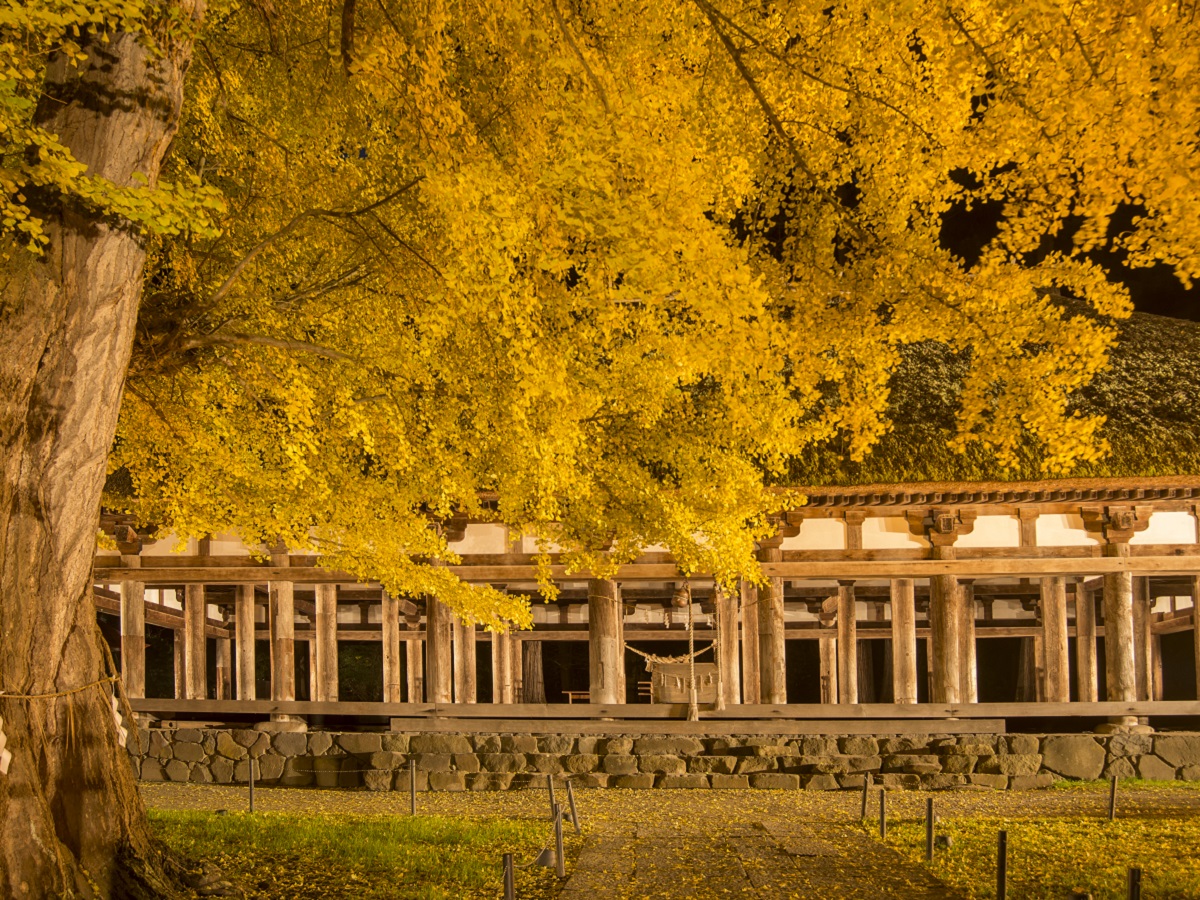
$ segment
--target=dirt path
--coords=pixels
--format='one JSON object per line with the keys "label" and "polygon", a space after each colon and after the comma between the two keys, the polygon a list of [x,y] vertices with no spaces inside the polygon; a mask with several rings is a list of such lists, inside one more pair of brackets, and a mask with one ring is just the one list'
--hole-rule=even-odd
{"label": "dirt path", "polygon": [[[603,898],[835,897],[840,898],[954,898],[951,891],[885,845],[859,823],[861,797],[857,792],[580,790],[577,795],[584,834],[577,857],[571,858],[561,900],[599,900]],[[1105,816],[1107,791],[1092,788],[1022,792],[942,792],[935,794],[939,816]],[[257,790],[256,809],[267,811],[408,815],[408,795],[400,793],[269,788]],[[418,814],[547,819],[548,799],[544,789],[489,793],[423,793],[418,796]],[[245,809],[246,787],[202,785],[143,784],[142,793],[150,807],[181,809]],[[1184,787],[1122,791],[1119,809],[1133,816],[1163,811],[1200,810],[1200,789]],[[921,818],[924,813],[926,792],[893,792],[888,801],[890,820]],[[871,814],[876,815],[878,800],[872,795]]]}

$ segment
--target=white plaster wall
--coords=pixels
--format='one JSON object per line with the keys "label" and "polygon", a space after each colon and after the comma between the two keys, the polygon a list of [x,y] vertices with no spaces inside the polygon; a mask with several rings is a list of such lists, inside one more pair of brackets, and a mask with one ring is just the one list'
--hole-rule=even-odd
{"label": "white plaster wall", "polygon": [[239,535],[232,533],[213,535],[210,539],[210,554],[216,556],[245,556],[250,555],[248,549],[243,543]]}
{"label": "white plaster wall", "polygon": [[172,534],[160,540],[146,543],[143,547],[141,552],[142,556],[165,556],[177,553],[193,555],[198,554],[198,542],[194,539],[190,539],[184,544],[179,545],[177,550],[178,538]]}
{"label": "white plaster wall", "polygon": [[863,549],[924,549],[929,547],[929,542],[923,537],[912,534],[904,517],[867,517],[862,524]]}
{"label": "white plaster wall", "polygon": [[[527,554],[534,554],[538,552],[537,540],[532,536],[523,535],[518,542],[519,552]],[[547,544],[547,552],[552,553],[556,553],[561,552],[561,547],[552,541]]]}
{"label": "white plaster wall", "polygon": [[1059,514],[1040,514],[1035,521],[1035,532],[1037,545],[1046,547],[1065,546],[1086,546],[1099,544],[1098,540],[1085,531],[1082,516]]}
{"label": "white plaster wall", "polygon": [[454,552],[461,553],[502,554],[508,552],[507,528],[503,525],[494,523],[474,523],[466,525],[464,540],[449,545]]}
{"label": "white plaster wall", "polygon": [[1135,533],[1129,542],[1133,544],[1196,544],[1196,521],[1191,513],[1180,511],[1169,511],[1167,512],[1156,512],[1151,515],[1148,527],[1143,531]]}
{"label": "white plaster wall", "polygon": [[955,542],[955,547],[1018,547],[1020,543],[1020,524],[1017,516],[978,516],[970,533],[960,535]]}
{"label": "white plaster wall", "polygon": [[811,518],[803,520],[798,536],[785,538],[782,544],[783,550],[845,550],[846,542],[845,534],[846,528],[844,520],[828,518]]}

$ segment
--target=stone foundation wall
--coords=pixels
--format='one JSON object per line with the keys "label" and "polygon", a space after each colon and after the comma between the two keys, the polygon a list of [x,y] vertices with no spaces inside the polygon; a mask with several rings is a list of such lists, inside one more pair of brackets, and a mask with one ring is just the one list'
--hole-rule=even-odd
{"label": "stone foundation wall", "polygon": [[418,734],[366,732],[269,732],[247,729],[176,729],[141,731],[142,754],[131,756],[135,770],[142,780],[211,783],[245,783],[253,760],[258,782],[279,785],[408,790],[408,760],[416,760],[420,790],[496,790],[545,785],[545,775],[569,776],[578,787],[823,789],[860,788],[866,776],[887,787],[946,789],[977,787],[997,789],[1043,787],[1060,778],[1089,779],[1112,776],[1170,780],[1200,780],[1200,734],[1029,735],[740,737],[620,736],[578,736],[514,734]]}

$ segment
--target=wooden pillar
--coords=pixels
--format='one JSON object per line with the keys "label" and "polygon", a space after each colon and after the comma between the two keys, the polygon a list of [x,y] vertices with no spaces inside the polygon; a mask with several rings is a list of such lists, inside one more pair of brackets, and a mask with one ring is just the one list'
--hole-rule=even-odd
{"label": "wooden pillar", "polygon": [[1152,656],[1153,642],[1151,629],[1152,617],[1150,612],[1149,581],[1146,577],[1139,576],[1132,579],[1132,607],[1134,636],[1135,680],[1138,700],[1151,700],[1153,684],[1153,660]]}
{"label": "wooden pillar", "polygon": [[536,640],[522,640],[521,644],[522,652],[522,695],[521,702],[525,703],[542,704],[546,703],[544,683],[542,641]]}
{"label": "wooden pillar", "polygon": [[183,629],[175,629],[172,634],[173,640],[174,688],[174,699],[186,699],[186,665],[185,634]]}
{"label": "wooden pillar", "polygon": [[838,702],[842,704],[854,704],[858,702],[858,680],[856,620],[856,608],[853,581],[839,581],[837,622],[838,626],[837,652],[838,666]]}
{"label": "wooden pillar", "polygon": [[[787,702],[784,615],[784,594],[782,577],[769,577],[765,585],[758,588],[759,671],[761,702],[765,704],[783,704]],[[758,561],[765,563],[780,562],[782,558],[781,539],[776,538],[758,551]]]}
{"label": "wooden pillar", "polygon": [[[1104,640],[1106,667],[1107,699],[1111,702],[1131,702],[1137,700],[1132,577],[1126,572],[1105,574],[1103,583],[1104,607]],[[1127,542],[1109,543],[1105,548],[1106,556],[1121,557],[1130,555]]]}
{"label": "wooden pillar", "polygon": [[508,704],[514,703],[513,656],[513,641],[508,633],[492,633],[492,663],[493,703]]}
{"label": "wooden pillar", "polygon": [[231,639],[222,637],[216,639],[215,665],[216,669],[216,700],[228,700],[232,698]]}
{"label": "wooden pillar", "polygon": [[589,691],[591,703],[614,704],[625,702],[625,697],[619,693],[624,651],[621,637],[622,613],[618,583],[609,579],[591,579],[588,583],[588,612]]}
{"label": "wooden pillar", "polygon": [[234,618],[236,650],[237,688],[237,699],[242,700],[256,700],[256,659],[255,632],[256,626],[255,603],[255,589],[253,584],[240,584],[236,589]]}
{"label": "wooden pillar", "polygon": [[977,609],[975,600],[973,579],[959,581],[958,589],[960,593],[960,606],[962,615],[960,637],[960,665],[961,669],[960,690],[960,698],[962,703],[978,703],[978,678],[976,628]]}
{"label": "wooden pillar", "polygon": [[1154,701],[1161,701],[1163,697],[1163,673],[1161,648],[1162,636],[1155,633],[1151,638],[1152,682],[1150,699]]}
{"label": "wooden pillar", "polygon": [[268,584],[269,600],[268,611],[269,619],[271,667],[271,700],[290,701],[295,699],[295,688],[294,585],[289,581],[273,581]]}
{"label": "wooden pillar", "polygon": [[737,597],[714,585],[714,616],[716,625],[718,642],[718,662],[720,673],[721,696],[720,701],[724,706],[741,704],[740,665],[738,646],[738,602]]}
{"label": "wooden pillar", "polygon": [[1061,576],[1041,578],[1041,596],[1043,671],[1044,686],[1041,694],[1046,702],[1069,702],[1070,695],[1066,584],[1065,578]]}
{"label": "wooden pillar", "polygon": [[1096,638],[1096,612],[1094,595],[1080,582],[1075,585],[1076,659],[1078,686],[1078,698],[1080,702],[1096,702],[1098,698],[1098,668]]}
{"label": "wooden pillar", "polygon": [[893,697],[895,703],[916,703],[918,696],[917,665],[917,646],[915,612],[915,587],[912,579],[893,579],[890,585],[893,665]]}
{"label": "wooden pillar", "polygon": [[207,617],[206,612],[206,595],[205,586],[201,584],[190,584],[185,587],[184,611],[185,617],[185,651],[184,655],[185,675],[185,699],[207,699],[206,640],[205,629]]}
{"label": "wooden pillar", "polygon": [[[931,576],[929,614],[930,636],[930,661],[933,671],[931,697],[933,703],[961,703],[961,650],[960,625],[962,620],[960,598],[960,588],[953,576]],[[952,548],[935,548],[942,551],[950,550],[952,555]],[[943,555],[934,554],[938,558],[948,558]]]}
{"label": "wooden pillar", "polygon": [[120,584],[121,597],[120,614],[121,642],[121,676],[127,695],[132,698],[145,698],[145,586],[143,582],[125,581]]}
{"label": "wooden pillar", "polygon": [[[834,637],[820,637],[818,641],[820,672],[820,702],[826,704],[838,703],[838,639]],[[823,623],[823,625],[834,626],[833,622]]]}
{"label": "wooden pillar", "polygon": [[[420,703],[425,702],[424,640],[415,637],[411,637],[404,641],[406,677],[406,700],[410,703]],[[418,630],[420,621],[408,623],[409,630]]]}
{"label": "wooden pillar", "polygon": [[383,678],[383,702],[394,703],[402,702],[401,683],[400,608],[398,599],[385,590],[382,594],[381,613],[382,660]]}
{"label": "wooden pillar", "polygon": [[454,698],[456,703],[477,703],[476,630],[474,624],[465,622],[453,615],[454,667]]}
{"label": "wooden pillar", "polygon": [[426,602],[427,621],[426,632],[426,700],[430,703],[451,703],[453,699],[452,644],[453,617],[449,608],[431,595]]}
{"label": "wooden pillar", "polygon": [[758,598],[757,589],[752,583],[743,581],[740,586],[740,597],[742,688],[743,703],[754,704],[761,702],[761,685],[759,673],[758,614]]}
{"label": "wooden pillar", "polygon": [[311,698],[318,702],[337,702],[339,692],[338,675],[337,600],[337,586],[333,584],[317,584],[315,588],[315,611],[314,632],[311,645],[315,651],[310,658],[315,667],[316,689]]}

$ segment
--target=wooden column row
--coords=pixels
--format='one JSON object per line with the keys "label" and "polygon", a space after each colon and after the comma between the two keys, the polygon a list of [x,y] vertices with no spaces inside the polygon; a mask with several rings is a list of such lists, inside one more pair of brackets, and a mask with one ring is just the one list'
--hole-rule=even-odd
{"label": "wooden column row", "polygon": [[[769,583],[760,590],[744,584],[739,597],[716,596],[723,702],[787,702],[782,642],[782,584]],[[1107,698],[1124,702],[1161,696],[1147,579],[1117,572],[1103,577]],[[931,578],[931,690],[935,702],[977,702],[973,588],[947,575]],[[429,702],[476,701],[475,629],[458,624],[445,604],[430,599],[425,660],[420,641],[405,641],[408,700],[427,696]],[[623,618],[618,584],[594,579],[590,586],[589,647],[593,702],[624,702]],[[1068,656],[1068,585],[1065,577],[1042,578],[1040,662],[1044,674],[1042,695],[1050,702],[1066,702],[1070,696]],[[832,702],[858,702],[853,582],[842,582],[836,597],[838,638],[820,638],[823,699]],[[235,672],[238,699],[255,699],[254,585],[238,586],[234,618],[238,657],[231,661],[229,639],[217,643],[217,697],[232,697]],[[205,644],[207,600],[204,585],[188,585],[184,595],[184,629],[176,634],[177,696],[199,700],[207,695]],[[272,668],[272,700],[295,699],[294,586],[282,581],[267,585]],[[893,671],[894,702],[917,702],[914,580],[894,579],[891,587]],[[338,695],[336,585],[318,585],[313,639],[314,699],[333,700]],[[145,692],[145,586],[129,580],[121,585],[122,672],[129,695],[140,698]],[[1078,699],[1088,703],[1097,699],[1096,601],[1081,583],[1074,586]],[[384,697],[389,703],[401,700],[399,604],[385,595],[383,607]],[[497,635],[493,641],[493,683],[496,702],[513,702],[520,663],[513,638]],[[1127,544],[1112,543],[1105,550],[1114,556],[1129,552]],[[770,676],[765,682],[758,680],[764,656]],[[743,639],[738,653],[738,615]],[[1200,593],[1200,578],[1196,578],[1193,592]]]}

